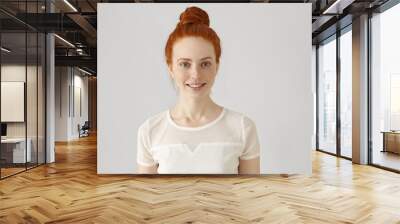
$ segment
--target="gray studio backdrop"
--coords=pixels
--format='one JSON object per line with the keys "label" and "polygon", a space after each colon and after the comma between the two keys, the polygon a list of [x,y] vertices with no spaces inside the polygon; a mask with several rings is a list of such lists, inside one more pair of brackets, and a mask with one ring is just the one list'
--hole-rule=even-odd
{"label": "gray studio backdrop", "polygon": [[261,144],[261,174],[279,173],[298,174],[311,174],[311,155],[314,120],[311,66],[311,4],[267,4],[263,3],[177,4],[138,3],[134,4],[100,3],[98,7],[98,158],[97,170],[99,174],[131,174],[136,172],[136,159],[137,129],[147,118],[173,106],[177,95],[170,82],[164,57],[164,48],[169,33],[175,28],[180,14],[187,6],[198,6],[208,12],[212,28],[218,33],[222,42],[222,53],[219,72],[213,90],[212,97],[219,104],[231,109],[245,114],[255,122]]}

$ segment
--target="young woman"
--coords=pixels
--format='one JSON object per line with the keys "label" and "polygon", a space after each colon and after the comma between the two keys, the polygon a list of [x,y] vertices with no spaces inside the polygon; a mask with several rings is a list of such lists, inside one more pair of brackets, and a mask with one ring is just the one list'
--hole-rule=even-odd
{"label": "young woman", "polygon": [[153,174],[157,173],[174,174],[260,174],[260,147],[254,122],[244,115],[217,104],[210,97],[211,90],[217,74],[221,52],[220,39],[213,29],[209,28],[209,17],[205,11],[197,7],[189,7],[180,16],[180,20],[175,29],[169,36],[165,49],[166,62],[168,66],[169,74],[178,92],[178,98],[175,106],[169,109],[149,118],[139,127],[137,155],[138,173]]}

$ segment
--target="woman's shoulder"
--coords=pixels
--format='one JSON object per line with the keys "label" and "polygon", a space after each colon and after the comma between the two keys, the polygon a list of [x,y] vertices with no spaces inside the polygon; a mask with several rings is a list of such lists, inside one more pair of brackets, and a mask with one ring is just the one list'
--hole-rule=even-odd
{"label": "woman's shoulder", "polygon": [[236,123],[240,123],[241,128],[245,128],[251,126],[255,126],[255,123],[251,117],[246,114],[245,113],[236,111],[231,109],[225,108],[226,115],[228,123],[229,122]]}
{"label": "woman's shoulder", "polygon": [[159,112],[150,116],[140,125],[139,129],[145,129],[149,130],[162,123],[165,122],[167,114],[167,112],[169,111],[165,110],[161,112]]}
{"label": "woman's shoulder", "polygon": [[251,122],[251,118],[245,114],[245,113],[230,109],[225,107],[225,111],[226,115],[232,119],[241,120],[239,121],[246,120],[250,120]]}

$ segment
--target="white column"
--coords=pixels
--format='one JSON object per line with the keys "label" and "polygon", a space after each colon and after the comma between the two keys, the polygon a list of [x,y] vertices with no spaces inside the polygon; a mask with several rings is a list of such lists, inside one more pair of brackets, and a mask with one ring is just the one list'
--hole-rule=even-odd
{"label": "white column", "polygon": [[368,16],[365,14],[353,20],[352,29],[352,64],[353,62],[352,71],[352,92],[353,96],[352,105],[352,162],[359,164],[368,164],[368,81],[368,31]]}
{"label": "white column", "polygon": [[54,41],[54,35],[50,33],[46,36],[47,41],[46,44],[47,50],[46,55],[47,59],[47,75],[46,79],[47,89],[46,95],[47,99],[46,118],[46,131],[47,129],[46,136],[46,146],[47,144],[46,153],[46,163],[51,163],[55,161],[55,148],[54,144],[55,124],[55,69],[54,71],[55,65],[55,57],[54,50],[55,46]]}
{"label": "white column", "polygon": [[[55,162],[55,147],[54,143],[55,125],[55,47],[54,34],[50,33],[46,35],[46,63],[47,61],[46,68],[46,163],[50,163]],[[47,12],[54,12],[54,7],[51,1],[46,1]]]}

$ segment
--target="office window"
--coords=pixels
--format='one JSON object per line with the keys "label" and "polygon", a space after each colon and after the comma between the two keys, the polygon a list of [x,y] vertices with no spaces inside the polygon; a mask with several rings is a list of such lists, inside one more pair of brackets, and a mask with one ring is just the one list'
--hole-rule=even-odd
{"label": "office window", "polygon": [[352,157],[352,37],[351,26],[340,36],[340,109],[341,133],[340,131],[341,139],[341,145],[340,149],[341,155],[350,158]]}
{"label": "office window", "polygon": [[319,106],[318,113],[319,122],[318,127],[318,148],[321,150],[332,153],[336,153],[336,41],[335,37],[331,37],[332,40],[320,45],[319,44],[318,53],[318,108]]}
{"label": "office window", "polygon": [[400,35],[399,31],[400,17],[400,3],[382,13],[373,15],[371,20],[372,44],[372,54],[371,93],[372,97],[371,101],[372,105],[371,117],[372,121],[371,129],[372,137],[372,163],[381,166],[397,170],[400,170],[400,65],[399,61],[400,43]]}

